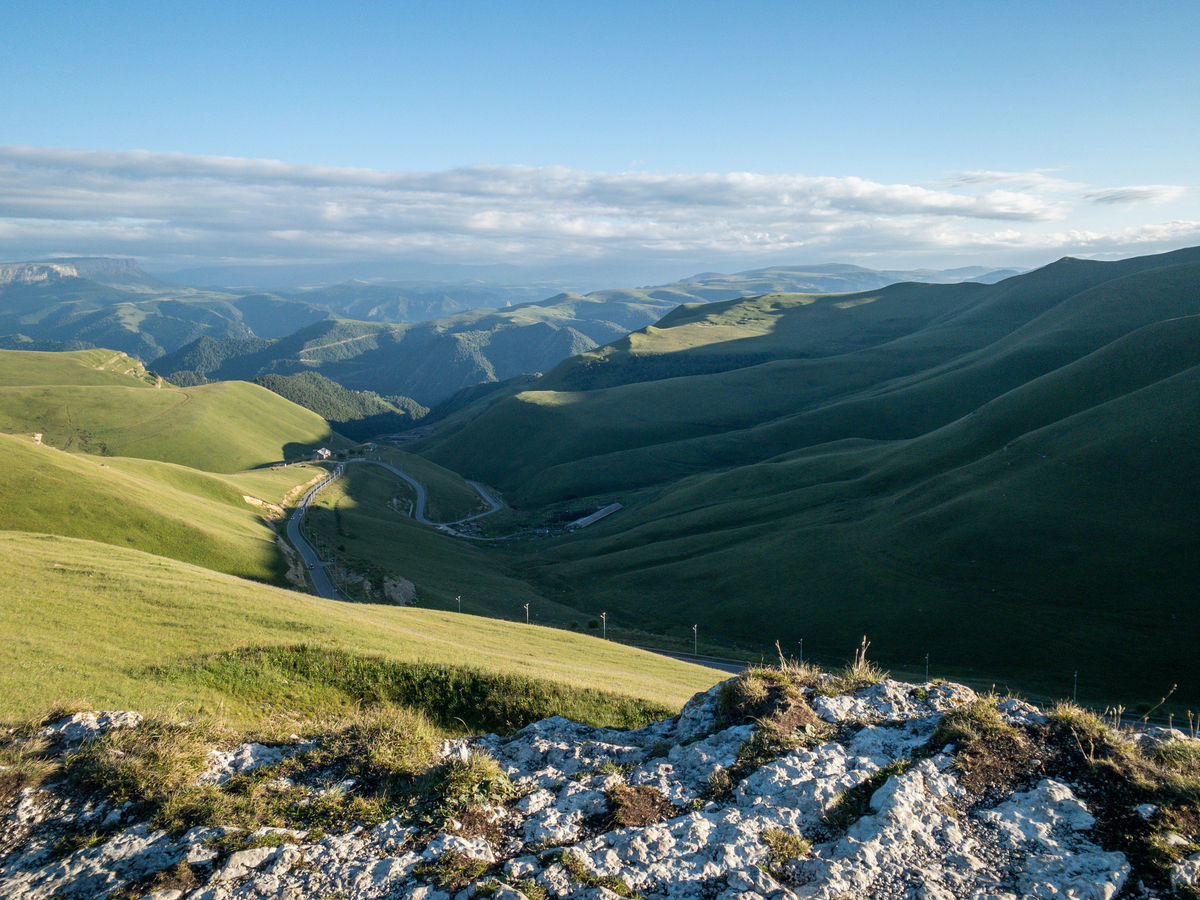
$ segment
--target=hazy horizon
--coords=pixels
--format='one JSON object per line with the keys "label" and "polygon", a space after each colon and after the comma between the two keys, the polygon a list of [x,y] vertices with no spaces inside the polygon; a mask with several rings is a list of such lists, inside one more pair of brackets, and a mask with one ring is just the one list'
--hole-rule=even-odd
{"label": "hazy horizon", "polygon": [[130,1],[119,16],[89,5],[52,18],[43,6],[19,0],[0,11],[8,43],[1,71],[19,89],[0,95],[0,251],[10,260],[79,255],[132,256],[153,271],[273,265],[509,266],[612,284],[668,282],[701,270],[739,271],[767,266],[845,262],[870,268],[1037,267],[1065,255],[1112,259],[1200,244],[1200,203],[1194,158],[1200,122],[1185,114],[1200,87],[1199,6],[1174,4],[1136,10],[1103,0],[1082,17],[1074,10],[1021,1],[996,8],[920,3],[900,9],[876,0],[837,10],[758,0],[729,11],[713,5],[610,3],[601,8],[411,4],[352,10],[321,2],[287,11],[220,4],[192,8]]}

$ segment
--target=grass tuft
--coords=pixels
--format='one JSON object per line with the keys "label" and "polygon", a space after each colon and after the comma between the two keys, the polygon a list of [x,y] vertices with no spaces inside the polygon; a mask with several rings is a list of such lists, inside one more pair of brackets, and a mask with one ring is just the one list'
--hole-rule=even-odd
{"label": "grass tuft", "polygon": [[413,875],[450,891],[459,891],[474,881],[482,877],[489,869],[489,864],[481,860],[470,858],[456,851],[447,851],[435,859],[419,863],[413,870]]}
{"label": "grass tuft", "polygon": [[863,636],[860,646],[856,649],[853,662],[849,663],[839,672],[833,674],[831,678],[824,679],[817,687],[818,693],[828,696],[847,694],[875,684],[887,678],[889,673],[868,660],[866,656],[870,643],[865,635]]}
{"label": "grass tuft", "polygon": [[493,758],[480,754],[469,754],[465,760],[457,758],[435,765],[420,777],[414,788],[418,820],[434,830],[441,830],[449,820],[493,803],[500,802],[512,795],[516,788]]}
{"label": "grass tuft", "polygon": [[704,791],[705,798],[718,799],[728,796],[739,781],[764,764],[799,746],[815,744],[827,738],[833,731],[833,727],[819,719],[808,704],[803,692],[817,676],[813,668],[784,662],[779,668],[762,666],[749,669],[721,685],[719,696],[725,724],[755,723],[755,733],[741,746],[734,766],[714,773]]}
{"label": "grass tuft", "polygon": [[556,853],[556,858],[573,878],[589,888],[604,888],[627,900],[641,900],[641,897],[622,880],[615,876],[600,876],[587,869],[583,861],[571,851],[567,850]]}
{"label": "grass tuft", "polygon": [[768,848],[767,872],[777,879],[782,879],[785,865],[789,862],[807,855],[811,851],[812,843],[798,834],[779,828],[767,828],[760,835],[760,839]]}

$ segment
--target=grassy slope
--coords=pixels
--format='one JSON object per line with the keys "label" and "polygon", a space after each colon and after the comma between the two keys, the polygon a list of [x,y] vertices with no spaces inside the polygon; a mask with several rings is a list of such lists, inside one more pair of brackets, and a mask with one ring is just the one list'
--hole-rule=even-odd
{"label": "grassy slope", "polygon": [[159,557],[69,538],[0,533],[0,576],[6,585],[0,604],[0,720],[36,715],[55,700],[80,701],[92,707],[224,714],[234,725],[253,724],[265,713],[285,709],[300,714],[329,708],[330,698],[310,695],[303,687],[277,684],[253,700],[219,683],[200,683],[175,675],[175,667],[202,655],[248,646],[304,643],[409,661],[434,661],[500,672],[515,672],[573,685],[597,687],[675,705],[719,679],[719,673],[601,641],[538,627],[515,626],[474,617],[400,608],[343,604],[263,586]]}
{"label": "grassy slope", "polygon": [[390,464],[414,477],[427,489],[427,517],[434,522],[451,522],[482,512],[489,508],[482,500],[478,492],[459,475],[422,457],[381,444],[372,456]]}
{"label": "grassy slope", "polygon": [[745,647],[806,639],[807,652],[833,663],[864,633],[871,634],[885,663],[919,669],[924,652],[933,652],[936,673],[1009,680],[1023,689],[1063,695],[1069,671],[1079,668],[1083,692],[1100,701],[1155,699],[1176,681],[1189,703],[1200,699],[1200,671],[1188,644],[1200,622],[1200,610],[1185,600],[1197,574],[1199,515],[1192,492],[1200,449],[1200,369],[1196,367],[1044,427],[1014,432],[1009,409],[990,410],[914,441],[816,448],[722,474],[687,479],[662,496],[541,553],[542,579],[552,585],[588,584],[587,601],[625,617],[658,616],[685,632],[684,618]]}
{"label": "grassy slope", "polygon": [[[806,650],[835,663],[866,631],[886,664],[922,668],[923,653],[932,651],[936,673],[1011,679],[1014,686],[1061,695],[1078,667],[1082,693],[1100,700],[1155,700],[1176,680],[1190,701],[1200,700],[1200,674],[1185,647],[1200,615],[1184,601],[1200,572],[1200,511],[1193,502],[1200,415],[1200,252],[1194,250],[1109,264],[1068,260],[998,285],[939,288],[950,308],[885,335],[887,294],[915,296],[922,289],[901,285],[844,310],[834,304],[862,298],[776,298],[679,310],[655,329],[565,364],[543,380],[561,389],[500,398],[474,420],[450,422],[423,445],[435,459],[501,486],[516,505],[534,506],[573,497],[619,496],[629,509],[573,537],[526,545],[526,574],[547,596],[687,636],[691,624],[752,649],[806,638]],[[886,313],[856,326],[880,339],[848,352],[837,312]],[[832,355],[803,357],[837,334]]]}
{"label": "grassy slope", "polygon": [[219,383],[184,389],[153,384],[138,364],[123,355],[105,351],[54,354],[0,351],[0,433],[43,433],[45,443],[61,448],[162,460],[209,471],[235,472],[289,457],[301,456],[316,445],[347,446],[321,418],[260,387],[244,383]]}
{"label": "grassy slope", "polygon": [[[410,487],[378,466],[355,465],[347,467],[345,475],[320,493],[307,518],[306,528],[336,558],[346,560],[353,571],[371,575],[377,587],[383,575],[399,575],[416,584],[419,604],[426,607],[455,608],[455,596],[463,596],[463,609],[513,620],[524,618],[523,603],[530,603],[533,620],[565,625],[581,619],[580,613],[555,606],[508,571],[504,557],[476,543],[449,538],[404,516],[412,496]],[[394,498],[402,498],[401,512],[389,508],[387,503]]]}
{"label": "grassy slope", "polygon": [[261,509],[244,501],[247,495],[278,506],[289,489],[320,474],[319,469],[304,467],[248,473],[241,476],[218,476],[167,463],[130,458],[100,458],[34,445],[28,438],[0,434],[0,446],[8,463],[0,474],[0,529],[59,534],[130,547],[224,572],[263,581],[282,582],[284,562],[275,543],[275,532],[263,522]]}

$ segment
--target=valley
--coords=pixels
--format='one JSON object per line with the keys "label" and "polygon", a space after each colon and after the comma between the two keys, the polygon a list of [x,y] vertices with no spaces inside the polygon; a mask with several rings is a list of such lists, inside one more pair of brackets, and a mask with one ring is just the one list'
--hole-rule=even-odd
{"label": "valley", "polygon": [[[323,370],[264,374],[250,362],[290,339],[201,340],[187,352],[218,367],[171,380],[118,350],[0,351],[0,632],[10,637],[0,649],[0,799],[21,813],[0,837],[0,889],[38,896],[128,895],[317,892],[383,896],[394,887],[475,892],[622,891],[664,896],[694,881],[770,892],[818,882],[843,893],[861,883],[898,891],[912,875],[958,890],[963,879],[912,855],[913,839],[891,840],[893,819],[928,843],[966,821],[979,885],[1002,878],[1057,891],[1063,865],[1116,892],[1127,882],[1174,884],[1188,859],[1165,842],[1194,815],[1194,739],[1152,723],[1196,722],[1195,607],[1200,431],[1200,250],[1102,264],[1067,260],[995,283],[897,284],[855,293],[780,293],[685,303],[621,337],[508,381],[472,383],[432,409],[373,388],[371,360],[400,353],[375,326],[330,319],[310,327],[300,355]],[[989,827],[1013,807],[1055,838],[1012,855]],[[1064,831],[1056,809],[1084,803],[1107,823],[1094,843]],[[850,852],[842,828],[895,847],[893,856]],[[736,678],[704,664],[709,656],[750,663]],[[1129,805],[1150,796],[1162,811],[1131,824]],[[334,381],[341,364],[360,367],[362,390]],[[741,857],[706,850],[718,826]],[[1007,695],[1077,699],[1040,710]],[[258,383],[208,378],[242,364]],[[1027,858],[1049,867],[1031,882]]]}
{"label": "valley", "polygon": [[[1177,684],[1168,706],[1182,710],[1198,701],[1188,639],[1198,613],[1181,599],[1194,575],[1198,516],[1188,485],[1196,475],[1200,254],[1185,250],[1106,264],[1068,259],[996,282],[899,283],[852,293],[769,292],[742,298],[740,288],[795,286],[804,269],[700,277],[669,290],[604,292],[512,309],[541,323],[550,310],[604,310],[596,321],[653,301],[672,305],[656,322],[508,383],[471,385],[423,419],[386,402],[387,361],[405,360],[394,326],[326,319],[294,341],[299,360],[323,360],[303,390],[389,428],[365,455],[323,419],[262,388],[221,376],[253,377],[289,338],[199,344],[180,360],[209,360],[183,388],[112,350],[0,354],[0,426],[23,478],[8,483],[9,496],[36,484],[37,502],[8,502],[4,528],[100,541],[279,586],[303,580],[312,562],[350,599],[538,623],[630,643],[754,660],[803,645],[806,658],[835,665],[867,633],[879,662],[898,671],[924,672],[1053,698],[1071,687],[1091,703],[1148,707]],[[291,560],[281,545],[286,515],[335,462],[341,475],[303,502],[306,552]],[[362,405],[333,376],[348,373],[384,405]],[[584,528],[566,527],[607,506],[618,511]],[[325,467],[303,461],[320,445],[335,455]],[[861,272],[818,272],[853,287]],[[509,313],[467,314],[465,324]]]}
{"label": "valley", "polygon": [[[438,574],[433,550],[407,555],[380,537],[394,492],[384,478],[352,477],[326,499],[327,530],[364,571],[419,572],[430,602],[448,609],[459,594],[493,613],[518,620],[531,596],[547,621],[579,629],[604,612],[634,639],[685,648],[694,623],[712,654],[768,655],[776,640],[834,664],[863,632],[888,666],[920,672],[928,653],[937,672],[1043,696],[1060,696],[1069,684],[1097,703],[1151,704],[1177,684],[1173,702],[1192,703],[1187,639],[1197,614],[1183,598],[1195,571],[1196,505],[1185,485],[1195,474],[1197,323],[1200,310],[1194,250],[1106,265],[1068,260],[999,285],[898,286],[864,296],[780,295],[684,308],[624,340],[565,362],[534,383],[496,390],[425,428],[406,448],[501,490],[508,509],[480,523],[480,536],[509,539],[461,551],[504,577],[475,579],[469,592]],[[575,519],[615,500],[622,512],[573,535],[548,533],[547,524]]]}

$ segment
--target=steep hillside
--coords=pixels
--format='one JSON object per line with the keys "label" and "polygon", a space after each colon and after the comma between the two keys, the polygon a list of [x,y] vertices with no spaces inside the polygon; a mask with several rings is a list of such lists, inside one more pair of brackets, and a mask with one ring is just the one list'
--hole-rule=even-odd
{"label": "steep hillside", "polygon": [[347,441],[331,431],[325,420],[261,387],[244,383],[219,383],[179,389],[161,381],[124,354],[97,350],[61,354],[0,351],[0,432],[14,434],[41,433],[43,443],[65,450],[160,460],[212,472],[234,472],[288,458],[299,458],[319,445],[346,446]]}
{"label": "steep hillside", "polygon": [[352,391],[315,372],[303,372],[289,376],[270,374],[262,375],[255,379],[256,383],[321,416],[339,433],[356,440],[366,440],[376,435],[403,430],[424,416],[429,410],[407,397],[383,397],[372,391]]}
{"label": "steep hillside", "polygon": [[[465,429],[432,436],[423,446],[437,460],[534,502],[571,496],[570,476],[559,467],[613,468],[618,483],[652,485],[706,468],[721,468],[839,439],[909,439],[956,420],[990,399],[1094,351],[1128,333],[1155,322],[1200,311],[1199,251],[1182,252],[1109,264],[1069,260],[993,285],[900,285],[857,295],[779,295],[682,308],[647,328],[610,345],[565,361],[526,391],[493,404]],[[480,459],[473,451],[485,433],[496,452]],[[646,470],[646,448],[664,446],[652,470]],[[518,447],[524,433],[540,434],[534,446]],[[627,473],[620,471],[620,454],[633,454]],[[576,497],[597,492],[580,484]]]}
{"label": "steep hillside", "polygon": [[1009,678],[1024,688],[1061,694],[1067,673],[1077,669],[1106,699],[1159,697],[1175,683],[1194,700],[1200,673],[1185,639],[1200,625],[1200,611],[1184,600],[1200,572],[1200,511],[1192,489],[1200,454],[1200,250],[1110,263],[1068,260],[993,285],[897,286],[853,296],[779,295],[677,310],[655,327],[568,361],[526,389],[446,420],[416,447],[441,464],[499,487],[531,519],[565,503],[584,507],[619,498],[625,510],[576,534],[526,544],[523,572],[552,597],[682,635],[692,625],[747,648],[803,640],[819,656],[870,632],[887,663],[915,665],[927,651],[959,676]]}

